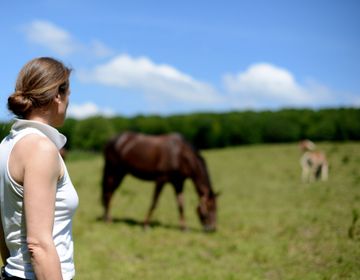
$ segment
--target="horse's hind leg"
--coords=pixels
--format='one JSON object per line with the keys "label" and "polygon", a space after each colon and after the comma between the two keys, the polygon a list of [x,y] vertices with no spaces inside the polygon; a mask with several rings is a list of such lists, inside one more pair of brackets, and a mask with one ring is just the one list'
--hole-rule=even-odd
{"label": "horse's hind leg", "polygon": [[327,162],[324,162],[321,167],[321,179],[322,181],[326,181],[328,178],[328,166]]}
{"label": "horse's hind leg", "polygon": [[117,189],[122,179],[124,178],[125,174],[119,170],[117,170],[116,166],[114,166],[108,163],[106,163],[104,169],[104,171],[102,183],[102,203],[104,208],[104,212],[103,219],[108,222],[111,222],[112,220],[110,213],[110,205],[111,199],[115,190]]}
{"label": "horse's hind leg", "polygon": [[322,165],[321,165],[316,168],[314,174],[315,172],[315,176],[316,180],[320,179],[320,178],[322,175]]}
{"label": "horse's hind leg", "polygon": [[164,186],[164,182],[157,182],[154,191],[151,205],[147,214],[144,221],[144,227],[147,228],[148,226],[154,210],[155,210],[159,197]]}

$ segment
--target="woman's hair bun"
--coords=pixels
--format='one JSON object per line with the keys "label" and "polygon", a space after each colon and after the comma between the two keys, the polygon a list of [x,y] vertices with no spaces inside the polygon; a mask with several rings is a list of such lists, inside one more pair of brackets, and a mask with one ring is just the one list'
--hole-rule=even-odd
{"label": "woman's hair bun", "polygon": [[26,115],[31,109],[33,104],[31,98],[29,98],[29,96],[24,95],[24,93],[17,91],[16,91],[8,97],[8,101],[7,106],[10,111],[15,115],[19,117],[24,118]]}

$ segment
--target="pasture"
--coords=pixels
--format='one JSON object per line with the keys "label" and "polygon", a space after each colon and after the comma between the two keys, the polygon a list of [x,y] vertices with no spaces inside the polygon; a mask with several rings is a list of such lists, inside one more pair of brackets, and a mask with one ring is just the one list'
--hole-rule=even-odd
{"label": "pasture", "polygon": [[198,199],[191,181],[187,181],[185,187],[185,215],[189,229],[185,232],[178,230],[178,216],[173,189],[167,185],[160,198],[158,207],[154,214],[152,226],[144,232],[141,223],[150,203],[154,184],[127,176],[114,196],[111,210],[115,221],[111,225],[98,220],[102,213],[100,202],[100,188],[103,160],[101,154],[86,154],[70,152],[67,163],[69,171],[80,198],[80,204],[74,220],[75,255],[77,272],[76,279],[192,279],[196,280],[211,279],[360,279],[360,198],[360,143],[318,143],[318,147],[328,154],[330,169],[328,182],[301,183],[299,162],[300,152],[296,144],[243,146],[202,152],[207,162],[214,189],[221,192],[218,202],[218,232],[209,234],[202,232],[195,210]]}

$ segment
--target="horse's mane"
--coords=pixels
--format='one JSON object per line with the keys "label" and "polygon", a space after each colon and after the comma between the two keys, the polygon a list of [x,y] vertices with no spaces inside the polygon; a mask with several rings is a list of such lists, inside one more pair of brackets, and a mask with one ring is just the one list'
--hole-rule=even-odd
{"label": "horse's mane", "polygon": [[205,185],[209,186],[208,193],[209,197],[211,197],[215,195],[211,187],[210,177],[205,159],[201,154],[199,149],[197,148],[192,144],[184,139],[185,138],[181,136],[181,137],[184,142],[190,149],[195,157],[196,161],[194,162],[196,166],[196,169],[199,170],[201,176],[199,177],[205,178],[206,182],[207,181]]}

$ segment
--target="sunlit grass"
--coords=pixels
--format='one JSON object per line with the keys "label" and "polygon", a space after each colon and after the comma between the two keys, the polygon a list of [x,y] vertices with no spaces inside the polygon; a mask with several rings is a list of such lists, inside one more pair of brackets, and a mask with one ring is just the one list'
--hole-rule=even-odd
{"label": "sunlit grass", "polygon": [[248,146],[207,151],[203,152],[208,164],[214,189],[221,192],[218,202],[218,231],[212,235],[203,233],[195,213],[197,195],[190,181],[186,182],[185,192],[186,204],[186,215],[189,231],[183,232],[178,229],[178,215],[172,188],[168,185],[160,199],[154,216],[155,225],[145,232],[140,225],[149,206],[154,184],[127,177],[115,195],[112,205],[112,213],[116,222],[108,224],[98,220],[102,213],[100,201],[100,188],[103,160],[101,154],[88,154],[70,153],[67,163],[69,171],[80,198],[80,204],[74,220],[75,255],[77,272],[75,279],[250,279],[360,279],[360,222],[356,217],[360,212],[360,143],[323,143],[318,146],[327,152],[330,163],[329,181],[303,185],[300,179],[299,150],[295,144]]}

